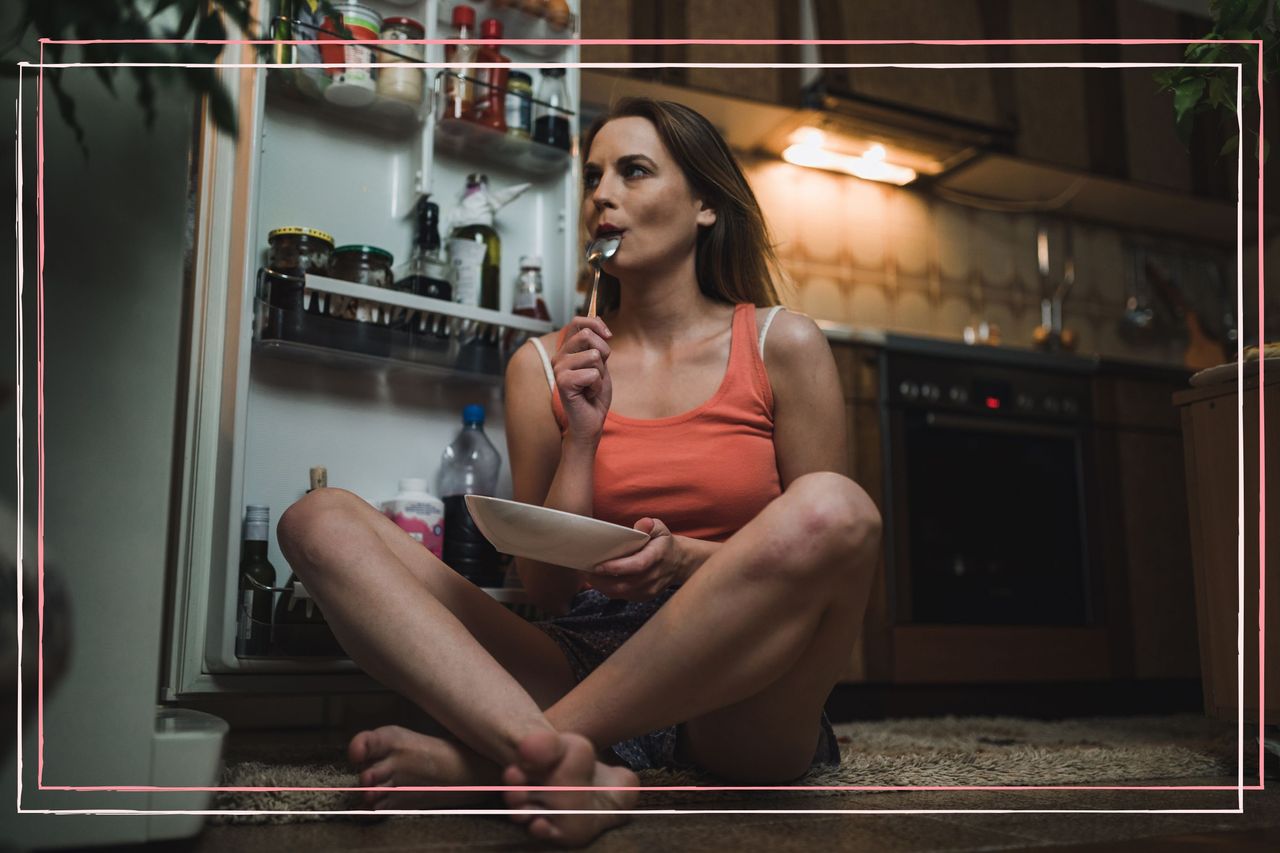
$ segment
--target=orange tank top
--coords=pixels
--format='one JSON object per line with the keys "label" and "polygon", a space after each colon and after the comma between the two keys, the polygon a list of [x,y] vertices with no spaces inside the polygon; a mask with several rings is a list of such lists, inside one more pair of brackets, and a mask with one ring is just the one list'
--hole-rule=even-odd
{"label": "orange tank top", "polygon": [[[729,362],[720,386],[710,399],[686,413],[664,418],[639,419],[608,412],[595,458],[593,506],[597,518],[630,527],[645,516],[661,519],[674,534],[719,542],[727,539],[782,493],[774,445],[773,395],[762,356],[764,332],[756,340],[755,305],[743,303],[734,306]],[[563,435],[567,421],[545,351],[538,346],[552,390],[552,405]],[[773,319],[771,313],[765,324],[764,333]],[[562,344],[568,326],[557,339]]]}

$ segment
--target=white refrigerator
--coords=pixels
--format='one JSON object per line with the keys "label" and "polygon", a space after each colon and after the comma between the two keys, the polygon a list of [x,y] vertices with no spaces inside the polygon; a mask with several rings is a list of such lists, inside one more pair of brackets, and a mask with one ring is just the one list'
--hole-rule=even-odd
{"label": "white refrigerator", "polygon": [[[194,304],[185,413],[176,573],[172,587],[172,621],[161,698],[176,700],[213,693],[367,690],[377,687],[347,658],[319,655],[236,656],[238,573],[245,506],[256,503],[271,508],[269,558],[283,587],[290,571],[274,537],[281,513],[307,491],[309,469],[325,466],[329,482],[377,504],[395,495],[400,478],[425,478],[434,492],[441,452],[460,428],[462,407],[477,402],[486,409],[485,431],[504,458],[496,494],[511,497],[502,396],[502,368],[522,337],[553,330],[573,315],[582,251],[578,221],[580,175],[575,142],[581,129],[579,69],[565,69],[572,151],[446,116],[441,107],[445,70],[424,68],[423,103],[412,109],[377,93],[367,105],[344,105],[322,88],[338,79],[295,65],[225,70],[241,123],[238,140],[205,130],[199,150]],[[309,315],[281,316],[259,285],[260,270],[268,263],[268,232],[281,227],[305,227],[330,233],[337,244],[371,244],[392,253],[397,271],[411,249],[415,206],[426,193],[440,208],[440,232],[444,239],[469,174],[484,173],[492,190],[527,183],[529,188],[498,211],[494,225],[501,238],[500,307],[491,310],[312,275],[305,280]],[[477,24],[491,17],[504,22],[504,39],[569,38],[578,31],[576,2],[566,30],[526,11],[527,3],[471,2]],[[384,18],[408,17],[423,23],[427,39],[452,37],[453,0],[363,0]],[[578,60],[576,44],[501,46],[513,69],[530,75],[536,96],[544,68]],[[522,256],[540,255],[549,323],[511,313]],[[409,318],[409,326],[449,330],[446,339],[426,343],[390,325],[388,317]],[[298,16],[306,3],[276,3],[270,12]],[[324,325],[324,335],[293,334],[294,323]],[[427,45],[425,63],[443,63],[444,46]],[[343,304],[359,306],[358,320],[333,318]],[[313,31],[299,24],[296,38],[313,38]],[[374,52],[374,65],[399,58]],[[242,61],[254,62],[253,49],[245,47]]]}

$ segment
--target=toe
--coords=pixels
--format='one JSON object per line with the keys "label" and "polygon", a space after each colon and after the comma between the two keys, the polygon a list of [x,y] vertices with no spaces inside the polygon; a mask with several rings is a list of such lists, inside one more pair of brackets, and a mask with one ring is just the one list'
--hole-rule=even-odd
{"label": "toe", "polygon": [[348,746],[348,757],[351,763],[357,765],[363,765],[369,758],[370,747],[369,743],[373,733],[369,731],[364,731],[353,737]]}
{"label": "toe", "polygon": [[552,771],[564,757],[565,747],[563,736],[554,731],[546,730],[531,733],[522,739],[517,746],[521,764],[525,769],[535,775]]}

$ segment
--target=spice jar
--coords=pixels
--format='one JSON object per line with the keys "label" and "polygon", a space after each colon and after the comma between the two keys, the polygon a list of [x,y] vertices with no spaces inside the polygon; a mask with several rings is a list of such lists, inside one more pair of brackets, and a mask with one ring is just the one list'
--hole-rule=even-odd
{"label": "spice jar", "polygon": [[[377,80],[377,92],[380,96],[415,105],[422,103],[424,87],[424,73],[422,69],[408,66],[409,62],[423,62],[425,53],[423,44],[398,43],[387,46],[388,50],[380,54],[380,61],[406,64],[380,68]],[[383,22],[380,38],[384,40],[422,40],[426,31],[421,23],[406,17],[387,17]]]}
{"label": "spice jar", "polygon": [[[353,244],[336,247],[333,252],[330,267],[332,277],[359,284],[388,289],[392,283],[392,273],[393,255],[385,250],[371,245]],[[345,298],[334,294],[330,304],[330,315],[366,322],[381,322],[381,304],[368,300]]]}
{"label": "spice jar", "polygon": [[518,71],[511,71],[508,76],[505,104],[507,135],[525,139],[531,138],[533,125],[532,120],[533,91],[532,78],[529,74]]}

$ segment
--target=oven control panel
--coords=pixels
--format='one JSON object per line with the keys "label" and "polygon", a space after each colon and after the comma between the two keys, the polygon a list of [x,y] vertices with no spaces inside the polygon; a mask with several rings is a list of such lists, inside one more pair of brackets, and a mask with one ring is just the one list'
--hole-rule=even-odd
{"label": "oven control panel", "polygon": [[888,401],[890,405],[979,413],[992,417],[1009,417],[1064,421],[1088,420],[1091,410],[1089,377],[1082,375],[1015,366],[967,362],[917,355],[889,354],[886,363],[888,375]]}

